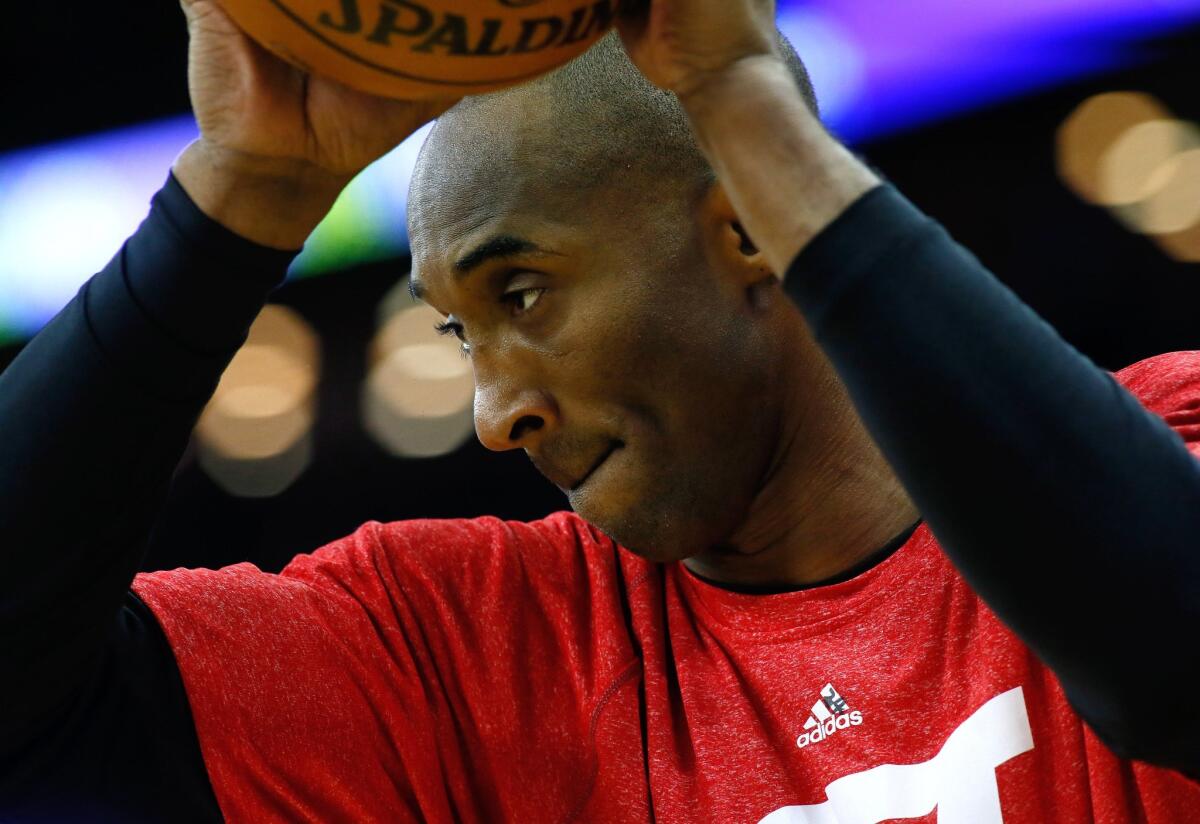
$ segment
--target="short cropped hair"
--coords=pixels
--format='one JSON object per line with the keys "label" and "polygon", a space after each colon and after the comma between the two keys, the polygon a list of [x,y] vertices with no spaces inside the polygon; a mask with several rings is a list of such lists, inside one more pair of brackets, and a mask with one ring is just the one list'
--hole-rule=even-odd
{"label": "short cropped hair", "polygon": [[[427,151],[443,140],[453,144],[456,161],[506,162],[513,159],[515,140],[522,145],[517,157],[535,158],[550,175],[554,185],[588,187],[619,177],[626,181],[636,172],[643,181],[661,186],[670,180],[692,188],[711,185],[715,177],[692,132],[678,97],[651,84],[630,61],[618,35],[612,31],[581,56],[548,74],[520,86],[465,99],[441,117],[426,147]],[[806,68],[790,42],[780,33],[778,47],[804,100],[815,114],[819,112],[816,97]],[[536,122],[511,123],[505,112],[538,112]]]}

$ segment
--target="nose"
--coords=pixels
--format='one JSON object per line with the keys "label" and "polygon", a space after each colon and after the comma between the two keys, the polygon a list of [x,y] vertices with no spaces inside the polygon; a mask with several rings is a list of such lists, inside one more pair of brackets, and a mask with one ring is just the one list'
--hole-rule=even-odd
{"label": "nose", "polygon": [[513,385],[511,381],[500,381],[487,384],[477,382],[474,406],[474,418],[477,437],[486,448],[495,451],[503,451],[520,448],[536,450],[537,444],[557,427],[559,418],[557,408],[551,396],[546,391]]}

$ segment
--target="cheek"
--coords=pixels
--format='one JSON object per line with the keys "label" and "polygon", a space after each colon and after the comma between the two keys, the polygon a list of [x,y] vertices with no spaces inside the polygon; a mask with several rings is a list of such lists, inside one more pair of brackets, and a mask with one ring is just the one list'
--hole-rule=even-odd
{"label": "cheek", "polygon": [[556,368],[571,393],[584,395],[589,402],[624,402],[642,394],[639,384],[669,368],[670,359],[664,348],[663,321],[641,296],[617,289],[590,288],[573,295],[564,315],[562,325],[551,338],[551,356],[557,360]]}
{"label": "cheek", "polygon": [[749,315],[716,300],[684,302],[685,295],[672,300],[657,299],[619,303],[608,314],[594,313],[587,318],[578,354],[582,372],[595,393],[591,397],[640,411],[674,439],[700,436],[707,440],[728,436],[730,429],[762,403],[769,384],[770,355],[760,329]]}
{"label": "cheek", "polygon": [[640,273],[630,268],[608,277],[592,276],[563,293],[563,304],[554,307],[549,333],[544,339],[556,393],[566,400],[612,411],[619,406],[623,416],[649,417],[657,428],[668,430],[701,425],[706,414],[717,418],[704,427],[721,429],[722,419],[738,416],[742,404],[762,391],[768,358],[764,357],[762,335],[751,308],[707,279],[700,261],[673,261],[671,271]]}
{"label": "cheek", "polygon": [[580,514],[635,551],[664,560],[688,556],[699,547],[725,539],[743,518],[767,464],[772,438],[768,339],[752,318],[714,300],[704,303],[692,297],[690,305],[678,300],[612,304],[606,317],[593,312],[573,328],[580,336],[564,360],[571,362],[575,399],[588,423],[611,422],[629,447],[592,486],[570,501]]}

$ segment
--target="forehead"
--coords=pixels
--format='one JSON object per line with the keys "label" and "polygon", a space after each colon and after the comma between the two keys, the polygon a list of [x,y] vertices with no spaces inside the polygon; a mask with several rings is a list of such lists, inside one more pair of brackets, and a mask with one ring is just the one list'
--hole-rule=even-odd
{"label": "forehead", "polygon": [[481,244],[491,238],[505,236],[539,241],[578,234],[577,221],[573,220],[568,204],[553,202],[548,198],[539,197],[521,187],[499,181],[494,184],[461,185],[450,181],[443,181],[427,189],[409,205],[409,229],[414,265],[427,270],[439,269],[469,257]]}
{"label": "forehead", "polygon": [[[510,152],[486,157],[464,155],[462,148],[452,151],[436,146],[424,154],[415,175],[408,220],[415,276],[430,286],[485,245],[497,239],[522,239],[545,249],[568,250],[595,246],[599,239],[613,234],[613,215],[620,213],[621,192],[607,187],[582,187],[567,180],[555,158],[534,152]],[[519,253],[518,244],[510,244],[512,253]]]}

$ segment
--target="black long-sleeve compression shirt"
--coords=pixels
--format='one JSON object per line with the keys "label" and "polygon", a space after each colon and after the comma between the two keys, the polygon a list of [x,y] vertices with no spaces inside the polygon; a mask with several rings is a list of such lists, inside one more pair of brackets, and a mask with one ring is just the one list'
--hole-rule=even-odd
{"label": "black long-sleeve compression shirt", "polygon": [[[938,227],[886,186],[861,199],[803,251],[788,273],[787,287],[850,389],[857,408],[951,557],[981,595],[1057,673],[1079,712],[1121,753],[1200,772],[1195,721],[1160,736],[1132,722],[1148,688],[1171,706],[1187,707],[1183,692],[1200,670],[1196,652],[1175,648],[1163,627],[1196,627],[1200,556],[1188,550],[1200,536],[1200,467],[1171,430],[1063,341]],[[118,255],[0,376],[0,545],[7,574],[0,581],[0,653],[10,668],[0,692],[0,820],[54,821],[87,812],[89,821],[219,820],[175,660],[153,615],[128,590],[149,528],[195,419],[291,255],[254,246],[205,218],[173,179],[157,197],[149,218]],[[1062,581],[1072,580],[1081,598],[1063,599]]]}
{"label": "black long-sleeve compression shirt", "polygon": [[0,680],[0,821],[196,821],[221,819],[203,764],[178,668],[155,618],[129,590],[155,516],[196,419],[270,291],[282,279],[293,254],[258,247],[206,218],[172,177],[154,201],[149,217],[116,257],[31,342],[0,377],[0,552],[5,573],[0,579],[0,654],[6,676]]}

